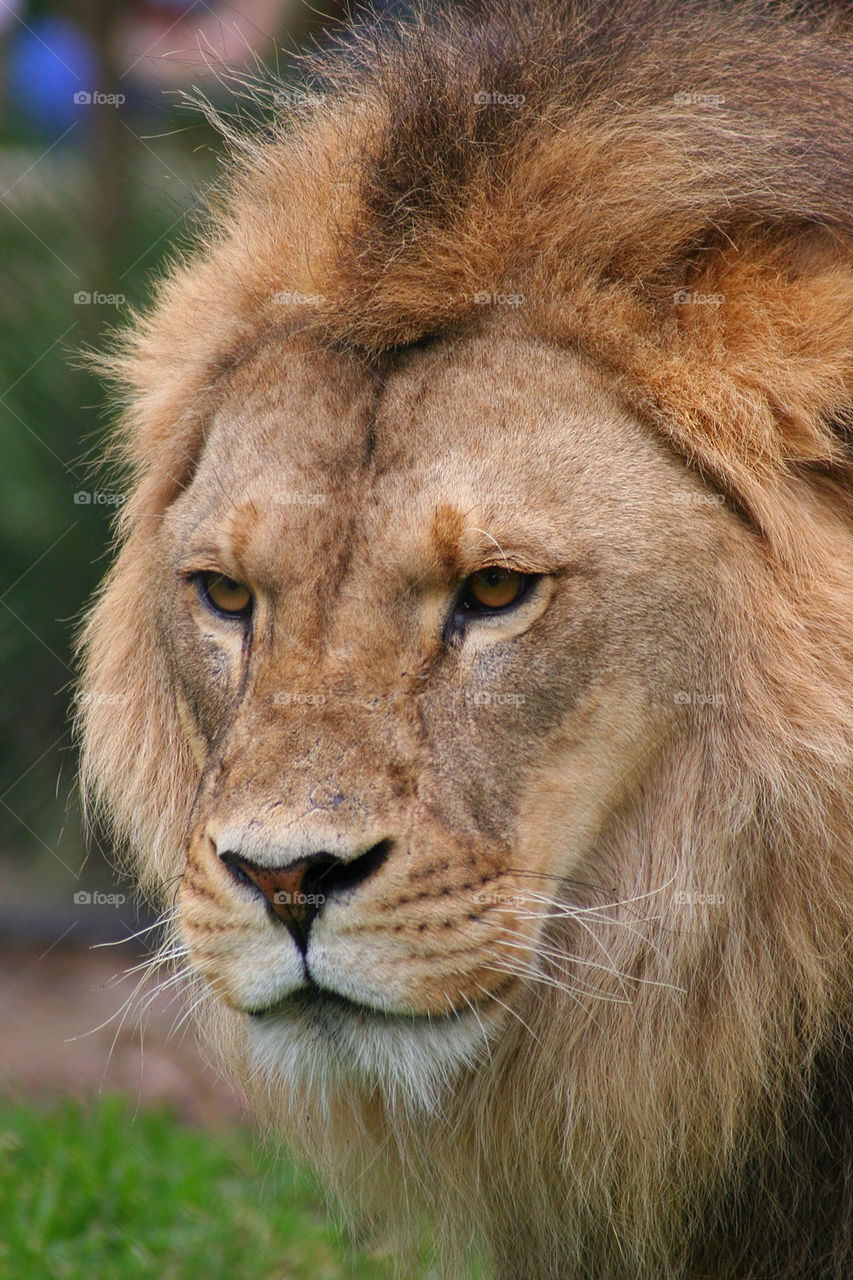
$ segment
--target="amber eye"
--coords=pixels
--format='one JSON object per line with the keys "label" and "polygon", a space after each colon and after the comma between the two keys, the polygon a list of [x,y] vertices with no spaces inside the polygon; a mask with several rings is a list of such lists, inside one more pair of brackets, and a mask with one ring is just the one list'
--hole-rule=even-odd
{"label": "amber eye", "polygon": [[233,617],[246,617],[251,612],[252,602],[252,594],[246,586],[224,575],[213,572],[206,572],[198,575],[199,590],[204,602],[215,611],[221,614]]}
{"label": "amber eye", "polygon": [[528,575],[497,566],[491,566],[475,572],[465,582],[459,604],[464,609],[471,609],[484,611],[504,609],[518,601],[530,579]]}

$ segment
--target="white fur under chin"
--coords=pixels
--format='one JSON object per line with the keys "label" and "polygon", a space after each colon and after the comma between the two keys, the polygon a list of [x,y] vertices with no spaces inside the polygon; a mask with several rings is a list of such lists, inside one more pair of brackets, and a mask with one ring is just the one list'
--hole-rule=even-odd
{"label": "white fur under chin", "polygon": [[434,1019],[391,1017],[333,1003],[277,1012],[252,1019],[249,1031],[253,1069],[271,1085],[282,1084],[308,1088],[314,1095],[352,1083],[381,1089],[391,1105],[432,1114],[440,1112],[442,1098],[462,1073],[490,1054],[489,1046],[501,1024],[501,1012],[465,1011],[454,1017]]}

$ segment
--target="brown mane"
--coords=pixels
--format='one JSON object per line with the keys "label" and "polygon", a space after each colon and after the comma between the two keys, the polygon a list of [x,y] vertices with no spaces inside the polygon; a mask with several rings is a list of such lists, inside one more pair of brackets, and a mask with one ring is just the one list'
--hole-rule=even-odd
{"label": "brown mane", "polygon": [[[156,329],[143,327],[118,369],[132,387],[147,388],[147,368],[157,369],[157,423],[173,418],[270,326],[295,324],[366,359],[469,323],[480,314],[476,294],[522,294],[521,321],[554,340],[577,346],[615,377],[630,403],[748,508],[769,532],[784,538],[784,519],[770,501],[777,479],[793,466],[843,464],[834,425],[849,415],[851,282],[849,260],[853,213],[851,42],[844,30],[775,6],[656,3],[495,6],[470,23],[452,13],[442,25],[367,31],[353,56],[319,63],[305,105],[243,151],[220,201],[208,251],[164,287],[172,320],[193,311],[193,335],[171,329],[160,308]],[[726,307],[672,305],[677,291],[726,296]],[[516,105],[476,102],[482,93],[523,99]]]}

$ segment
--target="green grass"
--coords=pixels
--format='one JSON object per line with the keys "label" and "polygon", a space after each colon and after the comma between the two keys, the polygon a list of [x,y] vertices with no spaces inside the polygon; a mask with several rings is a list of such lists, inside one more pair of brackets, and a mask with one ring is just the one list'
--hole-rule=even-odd
{"label": "green grass", "polygon": [[107,1097],[85,1107],[69,1102],[44,1111],[28,1105],[0,1105],[0,1271],[3,1280],[251,1280],[389,1280],[394,1271],[388,1258],[353,1252],[336,1233],[313,1185],[289,1166],[266,1156],[248,1131],[237,1128],[211,1133],[184,1128],[166,1111],[143,1112],[134,1118],[124,1099]]}

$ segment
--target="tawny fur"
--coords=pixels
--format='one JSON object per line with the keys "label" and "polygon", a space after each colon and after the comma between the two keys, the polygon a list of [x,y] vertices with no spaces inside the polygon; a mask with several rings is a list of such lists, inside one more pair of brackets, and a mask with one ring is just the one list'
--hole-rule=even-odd
{"label": "tawny fur", "polygon": [[[853,46],[839,19],[768,5],[648,4],[506,5],[362,36],[358,50],[313,65],[306,107],[242,143],[200,249],[173,270],[110,363],[127,399],[119,440],[133,477],[119,532],[120,555],[86,627],[82,715],[84,784],[130,854],[141,883],[163,900],[181,874],[206,747],[180,714],[149,583],[164,572],[161,519],[191,481],[225,388],[266,347],[320,352],[379,383],[418,342],[462,343],[500,312],[476,297],[515,294],[525,301],[497,327],[574,356],[602,383],[602,413],[620,404],[647,435],[684,460],[726,500],[706,538],[737,549],[717,581],[714,642],[700,658],[722,713],[690,705],[596,834],[595,857],[611,897],[580,899],[554,888],[554,900],[589,912],[585,930],[564,917],[541,934],[577,976],[576,990],[530,977],[513,996],[513,1013],[492,1051],[428,1112],[383,1089],[257,1086],[261,1107],[352,1208],[410,1235],[430,1216],[451,1277],[469,1245],[487,1248],[505,1280],[671,1278],[842,1280],[853,1272],[853,1053],[853,798]],[[239,1075],[247,1062],[241,1015],[219,1007],[214,1038]],[[688,927],[669,906],[699,900]],[[542,797],[561,796],[561,777],[543,776]],[[641,638],[662,643],[665,622]],[[482,104],[479,93],[516,99]]]}

